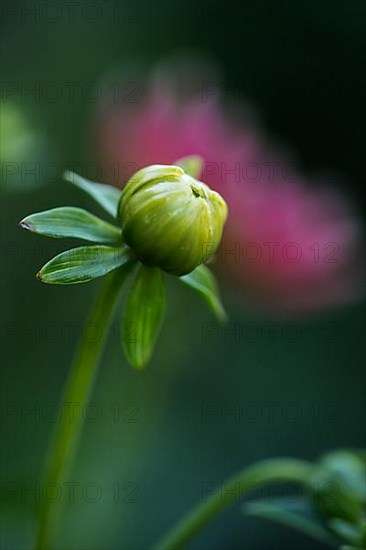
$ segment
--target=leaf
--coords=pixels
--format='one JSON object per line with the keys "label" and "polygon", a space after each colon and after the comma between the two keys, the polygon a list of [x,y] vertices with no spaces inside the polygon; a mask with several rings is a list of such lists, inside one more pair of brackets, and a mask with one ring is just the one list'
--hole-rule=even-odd
{"label": "leaf", "polygon": [[220,299],[218,288],[215,278],[211,271],[204,265],[200,265],[190,273],[179,278],[181,281],[195,290],[198,294],[202,296],[212,311],[221,322],[226,322],[227,316]]}
{"label": "leaf", "polygon": [[53,284],[74,284],[83,283],[102,276],[111,271],[129,262],[133,262],[133,257],[130,250],[127,246],[115,247],[111,247],[100,245],[75,248],[64,252],[52,259],[42,267],[36,277],[43,282]]}
{"label": "leaf", "polygon": [[361,525],[353,524],[341,518],[332,518],[328,521],[328,525],[332,531],[334,531],[343,541],[353,545],[357,545],[361,540],[362,536]]}
{"label": "leaf", "polygon": [[164,281],[162,272],[157,268],[149,268],[142,266],[137,274],[126,303],[125,315],[122,322],[122,343],[125,354],[131,365],[137,368],[143,367],[149,360],[152,354],[157,337],[161,326],[166,304],[166,298]]}
{"label": "leaf", "polygon": [[121,244],[121,230],[83,209],[72,207],[59,207],[42,212],[33,214],[25,218],[20,222],[20,226],[35,233],[55,238],[70,237],[78,238],[96,242]]}
{"label": "leaf", "polygon": [[202,157],[195,155],[190,155],[192,156],[187,156],[177,160],[173,163],[180,167],[189,175],[194,178],[199,179],[202,173],[203,167],[203,161]]}
{"label": "leaf", "polygon": [[244,506],[244,510],[247,514],[266,518],[288,527],[295,529],[319,541],[329,544],[334,545],[335,541],[316,516],[315,516],[309,503],[303,501],[299,503],[292,503],[284,499],[278,498],[277,500],[269,502],[270,501],[253,502],[249,503]]}
{"label": "leaf", "polygon": [[[321,469],[319,473],[323,479],[325,475],[325,490],[329,483],[329,479],[336,481],[342,490],[347,492],[350,498],[357,502],[364,502],[366,498],[366,457],[359,453],[349,449],[340,449],[338,450],[329,452],[322,456],[320,462]],[[362,506],[359,513],[362,518],[363,511]],[[356,518],[357,520],[357,512],[355,509]]]}
{"label": "leaf", "polygon": [[64,174],[64,179],[72,183],[87,193],[107,212],[114,217],[116,217],[118,204],[122,191],[116,187],[110,185],[93,182],[71,171],[66,171]]}

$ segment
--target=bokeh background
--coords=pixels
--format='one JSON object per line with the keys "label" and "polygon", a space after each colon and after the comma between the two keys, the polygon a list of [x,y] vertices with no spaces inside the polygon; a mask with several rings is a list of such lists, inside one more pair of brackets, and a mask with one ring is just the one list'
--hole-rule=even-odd
{"label": "bokeh background", "polygon": [[[33,275],[51,256],[64,249],[66,244],[23,233],[16,225],[26,214],[65,204],[94,207],[89,200],[61,180],[61,170],[67,167],[92,178],[92,162],[106,168],[105,153],[100,134],[105,115],[114,117],[106,103],[113,85],[123,92],[115,109],[123,124],[123,113],[137,110],[146,97],[137,93],[137,105],[123,101],[132,82],[140,91],[167,58],[173,68],[175,54],[190,59],[204,59],[220,71],[219,101],[224,107],[244,105],[263,139],[294,153],[305,174],[325,174],[327,187],[340,194],[342,208],[349,203],[360,241],[365,210],[364,162],[365,80],[363,68],[366,4],[361,1],[247,1],[239,3],[208,1],[150,1],[3,2],[1,7],[2,79],[1,99],[2,233],[2,481],[2,547],[7,550],[30,549],[37,501],[31,490],[39,483],[46,450],[59,411],[66,415],[65,406],[58,404],[78,336],[85,335],[85,318],[99,282],[67,288],[40,285]],[[222,294],[230,316],[227,332],[216,324],[201,301],[169,279],[169,306],[166,320],[152,363],[142,372],[134,372],[121,356],[116,318],[102,363],[78,456],[70,481],[78,483],[73,502],[68,501],[65,518],[56,545],[58,549],[147,549],[193,505],[201,500],[204,483],[220,484],[235,471],[257,460],[278,455],[312,459],[336,447],[363,447],[365,434],[363,345],[365,307],[359,291],[349,300],[314,303],[310,311],[263,311],[263,305],[249,300],[250,290],[232,282],[225,265],[218,270]],[[294,549],[323,548],[304,536],[263,520],[243,516],[239,501],[192,542],[191,549]],[[356,246],[353,271],[361,272],[361,256]],[[134,162],[122,151],[126,134],[121,136],[121,160]],[[312,179],[313,191],[324,183],[320,176]],[[94,499],[93,486],[102,492]],[[200,72],[194,82],[202,86]]]}

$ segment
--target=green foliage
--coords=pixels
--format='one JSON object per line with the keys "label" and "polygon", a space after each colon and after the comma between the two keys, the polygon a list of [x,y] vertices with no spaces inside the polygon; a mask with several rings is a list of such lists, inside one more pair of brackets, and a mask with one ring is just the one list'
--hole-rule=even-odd
{"label": "green foliage", "polygon": [[272,501],[266,501],[252,502],[245,505],[244,510],[247,514],[256,516],[271,520],[290,528],[298,530],[312,538],[324,543],[333,544],[334,546],[335,541],[322,523],[319,517],[314,514],[311,508],[310,504],[307,500],[303,500],[299,503],[294,504],[284,499],[279,498]]}
{"label": "green foliage", "polygon": [[[366,530],[364,514],[366,502],[366,457],[363,451],[342,449],[324,455],[315,465],[310,475],[304,481],[303,486],[306,490],[301,510],[296,509],[296,503],[284,505],[281,501],[270,503],[264,501],[250,504],[245,507],[245,511],[250,514],[268,518],[297,529],[317,539],[327,540],[325,536],[327,533],[329,542],[334,539],[333,545],[343,549],[348,548],[360,549],[365,547],[366,539]],[[312,513],[311,519],[304,514],[304,510]]]}

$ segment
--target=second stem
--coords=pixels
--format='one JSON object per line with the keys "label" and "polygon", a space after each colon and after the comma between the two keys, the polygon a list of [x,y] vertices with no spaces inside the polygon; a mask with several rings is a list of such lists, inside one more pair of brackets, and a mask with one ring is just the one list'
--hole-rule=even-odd
{"label": "second stem", "polygon": [[[81,340],[66,384],[63,396],[63,403],[78,403],[82,405],[87,402],[92,391],[102,351],[108,334],[108,330],[122,285],[129,270],[129,266],[127,265],[106,276],[89,318],[88,322],[100,328],[100,337],[92,341],[84,339]],[[75,415],[72,421],[63,414],[54,434],[49,451],[43,483],[59,486],[65,481],[70,470],[82,429],[83,423],[82,415]],[[53,502],[47,501],[40,505],[38,520],[38,527],[35,545],[35,550],[51,550],[62,511],[62,501]]]}

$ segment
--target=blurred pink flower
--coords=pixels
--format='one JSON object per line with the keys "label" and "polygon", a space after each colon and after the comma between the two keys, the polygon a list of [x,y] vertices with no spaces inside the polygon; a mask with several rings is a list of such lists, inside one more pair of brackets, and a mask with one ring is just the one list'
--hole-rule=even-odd
{"label": "blurred pink flower", "polygon": [[[332,189],[316,186],[297,171],[289,153],[267,144],[263,134],[252,122],[253,113],[242,105],[228,111],[231,106],[223,98],[215,79],[207,80],[207,76],[193,78],[187,74],[165,71],[154,76],[142,93],[142,85],[137,86],[136,102],[103,105],[98,120],[98,147],[105,165],[119,169],[118,180],[125,182],[138,167],[158,163],[172,163],[182,157],[193,154],[202,156],[205,162],[202,179],[223,195],[229,206],[229,216],[220,252],[214,264],[234,283],[238,285],[252,302],[276,313],[300,313],[343,303],[363,296],[362,278],[361,227],[345,198]],[[183,93],[180,85],[183,81],[185,86]]]}

